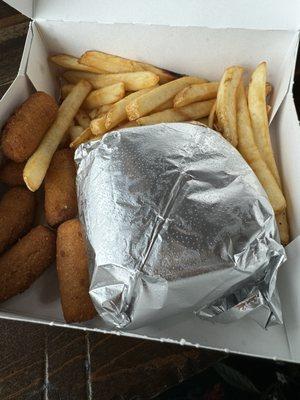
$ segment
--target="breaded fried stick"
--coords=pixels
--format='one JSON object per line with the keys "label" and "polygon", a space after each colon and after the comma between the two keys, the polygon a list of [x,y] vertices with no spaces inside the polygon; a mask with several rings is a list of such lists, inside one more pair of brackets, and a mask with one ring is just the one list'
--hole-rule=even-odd
{"label": "breaded fried stick", "polygon": [[73,150],[69,149],[61,149],[63,150],[56,151],[53,157],[45,178],[45,214],[47,222],[51,226],[55,226],[69,219],[76,217],[77,213],[77,206],[76,187],[75,183],[76,173],[75,164],[73,158]]}
{"label": "breaded fried stick", "polygon": [[1,144],[2,150],[6,157],[17,162],[22,162],[26,160],[32,155],[39,145],[43,137],[53,122],[57,113],[58,107],[53,97],[43,92],[36,92],[29,97],[9,119],[4,127]]}
{"label": "breaded fried stick", "polygon": [[89,295],[89,283],[88,258],[85,240],[80,222],[76,219],[72,219],[59,226],[57,233],[57,268],[63,313],[66,322],[80,322],[92,319],[95,315],[95,310]]}
{"label": "breaded fried stick", "polygon": [[23,170],[25,166],[25,162],[19,163],[13,162],[15,161],[8,160],[2,167],[0,170],[0,182],[12,187],[17,186],[25,186],[25,183],[23,179]]}
{"label": "breaded fried stick", "polygon": [[40,225],[34,228],[17,243],[0,257],[0,301],[4,301],[11,297],[24,291],[29,287],[55,259],[55,233],[50,230],[50,229]]}
{"label": "breaded fried stick", "polygon": [[34,218],[35,202],[35,198],[34,194],[24,187],[14,187],[4,194],[4,195],[0,201],[0,254],[8,246],[12,244],[23,235],[27,233],[32,226]]}

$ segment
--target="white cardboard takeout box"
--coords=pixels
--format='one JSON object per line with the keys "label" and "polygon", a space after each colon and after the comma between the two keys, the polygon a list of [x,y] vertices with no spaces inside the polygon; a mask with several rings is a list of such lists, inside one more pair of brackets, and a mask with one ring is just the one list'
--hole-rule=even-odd
{"label": "white cardboard takeout box", "polygon": [[278,285],[283,309],[284,325],[271,327],[266,332],[251,317],[228,325],[215,324],[201,320],[193,315],[179,315],[133,331],[113,331],[98,318],[86,323],[66,325],[62,316],[55,267],[51,267],[26,292],[0,304],[0,317],[10,319],[146,338],[156,340],[269,358],[300,362],[300,130],[292,95],[292,88],[300,25],[300,2],[296,0],[267,0],[263,1],[245,0],[163,0],[142,1],[136,0],[102,0],[98,1],[62,0],[9,0],[8,3],[33,19],[29,29],[18,76],[2,99],[0,105],[0,125],[2,126],[16,107],[22,103],[35,88],[56,95],[58,87],[54,68],[48,64],[47,55],[63,52],[78,56],[86,50],[95,49],[147,62],[182,73],[199,75],[212,80],[219,79],[225,67],[238,63],[249,69],[253,68],[262,60],[267,60],[269,68],[269,80],[274,86],[271,132],[286,192],[293,241],[286,247],[288,260],[280,269]]}

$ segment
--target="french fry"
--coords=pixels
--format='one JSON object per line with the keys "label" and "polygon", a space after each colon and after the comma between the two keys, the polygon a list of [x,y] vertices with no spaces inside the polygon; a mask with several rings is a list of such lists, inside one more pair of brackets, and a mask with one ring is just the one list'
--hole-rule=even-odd
{"label": "french fry", "polygon": [[195,102],[207,100],[216,98],[219,82],[207,82],[209,83],[195,84],[191,85],[183,89],[175,96],[174,101],[174,108],[181,107]]}
{"label": "french fry", "polygon": [[216,101],[215,101],[210,111],[210,113],[208,119],[208,127],[212,129],[214,129],[214,125],[216,114]]}
{"label": "french fry", "polygon": [[253,129],[255,141],[262,156],[276,180],[279,186],[281,186],[281,182],[274,156],[272,148],[269,130],[269,125],[267,112],[266,95],[266,75],[267,71],[266,62],[261,62],[253,73],[249,84],[248,95],[248,103],[251,121]]}
{"label": "french fry", "polygon": [[188,105],[179,109],[170,109],[148,115],[136,120],[139,125],[149,125],[167,122],[178,122],[185,121],[202,118],[203,117],[208,116],[211,109],[214,103],[214,100],[206,100],[208,101],[199,102]]}
{"label": "french fry", "polygon": [[237,128],[236,117],[236,95],[237,89],[241,80],[243,68],[237,66],[233,66],[226,69],[222,77],[218,90],[216,104],[216,113],[218,121],[218,125],[224,137],[235,147],[237,146],[238,142]]}
{"label": "french fry", "polygon": [[159,76],[159,83],[162,84],[169,82],[180,77],[180,75],[170,71],[154,66],[153,65],[141,62],[139,62],[139,64],[144,70],[152,72],[157,75]]}
{"label": "french fry", "polygon": [[101,106],[107,104],[111,104],[116,102],[123,98],[125,94],[125,86],[123,82],[120,82],[115,84],[98,89],[91,92],[87,97],[82,106],[85,109],[90,110]]}
{"label": "french fry", "polygon": [[84,65],[79,63],[79,60],[75,57],[68,55],[64,54],[60,54],[58,55],[50,56],[49,59],[51,61],[57,65],[58,65],[67,69],[74,70],[90,72],[97,73],[101,73],[104,72],[96,68]]}
{"label": "french fry", "polygon": [[147,71],[130,72],[114,74],[103,74],[101,75],[93,73],[77,71],[67,71],[62,75],[68,82],[73,83],[77,83],[79,80],[84,79],[90,82],[95,90],[107,86],[117,83],[122,82],[124,83],[126,91],[135,91],[155,86],[159,82],[159,77],[151,72]]}
{"label": "french fry", "polygon": [[208,117],[204,117],[199,119],[198,118],[198,122],[199,122],[204,125],[208,126]]}
{"label": "french fry", "polygon": [[80,63],[93,68],[99,68],[107,72],[112,73],[132,72],[141,71],[149,71],[159,76],[159,82],[164,83],[168,82],[178,77],[178,75],[169,71],[153,66],[153,65],[124,58],[102,52],[96,51],[88,51],[83,54],[79,60]]}
{"label": "french fry", "polygon": [[86,81],[82,80],[76,85],[60,106],[55,120],[53,124],[47,132],[36,151],[33,154],[28,160],[23,171],[23,178],[29,190],[36,191],[42,183],[54,153],[58,147],[62,139],[72,122],[81,105],[88,94],[91,90],[91,85]]}
{"label": "french fry", "polygon": [[289,227],[287,216],[286,209],[281,212],[282,213],[276,214],[276,220],[278,228],[281,241],[281,242],[283,245],[287,245],[288,244],[290,240],[290,236]]}
{"label": "french fry", "polygon": [[153,112],[157,112],[162,111],[173,108],[173,100],[172,98],[168,100],[159,106],[154,110],[153,111]]}
{"label": "french fry", "polygon": [[281,190],[275,179],[267,165],[263,159],[255,142],[252,128],[243,84],[241,81],[237,91],[237,121],[238,143],[238,149],[253,170],[266,192],[275,213],[281,212],[287,206]]}
{"label": "french fry", "polygon": [[[151,89],[143,89],[139,91],[132,93],[113,105],[109,110],[107,114],[105,124],[107,129],[111,129],[115,127],[123,122],[128,120],[127,119],[126,106],[133,100],[149,92],[154,89],[149,88]],[[93,134],[97,135],[98,134],[95,130],[95,134],[92,127]]]}
{"label": "french fry", "polygon": [[129,121],[123,124],[118,126],[117,129],[122,129],[126,128],[135,127],[139,126],[136,121]]}
{"label": "french fry", "polygon": [[164,103],[175,96],[178,92],[188,85],[196,83],[202,83],[206,81],[200,78],[187,76],[169,82],[157,87],[151,91],[136,99],[129,103],[126,108],[129,120],[135,120],[151,112]]}
{"label": "french fry", "polygon": [[116,104],[109,104],[101,106],[98,110],[99,114],[98,115],[101,113],[102,114],[106,113]]}
{"label": "french fry", "polygon": [[71,140],[72,143],[76,138],[80,136],[84,130],[81,125],[70,126],[68,133]]}
{"label": "french fry", "polygon": [[89,118],[92,120],[96,118],[98,118],[96,117],[100,114],[99,109],[100,108],[94,108],[96,109],[92,109],[89,113]]}
{"label": "french fry", "polygon": [[76,148],[81,144],[86,142],[92,138],[93,136],[91,132],[90,128],[87,128],[76,138],[70,143],[70,148]]}
{"label": "french fry", "polygon": [[85,110],[79,109],[75,116],[75,119],[77,123],[85,129],[89,127],[90,123],[90,119],[89,116]]}
{"label": "french fry", "polygon": [[74,86],[73,84],[66,84],[61,87],[61,98],[64,99],[66,98],[69,93],[70,93]]}
{"label": "french fry", "polygon": [[101,117],[93,120],[91,122],[90,127],[92,134],[92,135],[99,136],[100,136],[107,132],[108,130],[106,127],[105,123],[106,119],[107,116],[105,115]]}
{"label": "french fry", "polygon": [[268,97],[272,92],[273,88],[271,84],[272,83],[266,82],[266,97]]}

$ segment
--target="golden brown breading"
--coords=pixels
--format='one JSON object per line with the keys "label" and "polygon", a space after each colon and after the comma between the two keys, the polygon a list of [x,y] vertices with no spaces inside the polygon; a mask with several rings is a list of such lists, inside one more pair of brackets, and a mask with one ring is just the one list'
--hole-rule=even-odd
{"label": "golden brown breading", "polygon": [[35,207],[35,195],[24,187],[14,187],[4,194],[4,195],[0,201],[0,253],[8,246],[12,244],[23,235],[29,231],[33,224]]}
{"label": "golden brown breading", "polygon": [[51,226],[55,226],[67,220],[75,217],[78,211],[77,207],[76,186],[75,182],[76,174],[75,164],[73,158],[74,154],[72,149],[63,149],[62,150],[56,151],[53,157],[45,178],[45,214],[47,222]]}
{"label": "golden brown breading", "polygon": [[0,257],[0,301],[3,301],[27,289],[55,259],[55,233],[41,225],[34,228],[11,248]]}
{"label": "golden brown breading", "polygon": [[3,166],[0,170],[0,182],[12,187],[15,186],[20,186],[24,185],[25,187],[25,183],[23,179],[23,170],[25,166],[25,162],[19,163],[13,162],[15,161],[8,160]]}
{"label": "golden brown breading", "polygon": [[67,322],[80,322],[92,319],[95,315],[95,310],[89,295],[89,283],[88,258],[85,239],[81,225],[78,219],[74,219],[66,222],[59,226],[57,233],[57,253],[56,260],[62,306],[64,317]]}
{"label": "golden brown breading", "polygon": [[4,127],[1,144],[2,150],[6,157],[17,162],[22,162],[26,160],[32,155],[39,145],[43,137],[55,119],[58,107],[53,97],[43,92],[36,92],[29,97],[9,119]]}

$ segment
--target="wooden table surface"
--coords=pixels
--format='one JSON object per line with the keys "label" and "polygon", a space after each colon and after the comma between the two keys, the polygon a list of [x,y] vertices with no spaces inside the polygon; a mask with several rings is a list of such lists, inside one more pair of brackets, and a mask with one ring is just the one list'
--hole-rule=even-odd
{"label": "wooden table surface", "polygon": [[[42,399],[57,400],[71,399],[75,400],[140,399],[149,399],[197,373],[224,357],[221,353],[128,338],[106,335],[11,321],[0,320],[0,400]],[[28,26],[28,20],[0,0],[0,97],[3,95],[15,77],[17,72]],[[300,106],[300,69],[298,65],[296,73],[295,97],[296,105]]]}

